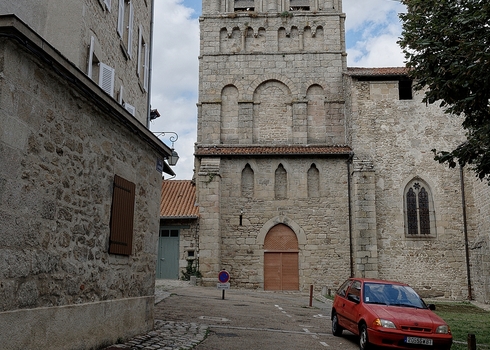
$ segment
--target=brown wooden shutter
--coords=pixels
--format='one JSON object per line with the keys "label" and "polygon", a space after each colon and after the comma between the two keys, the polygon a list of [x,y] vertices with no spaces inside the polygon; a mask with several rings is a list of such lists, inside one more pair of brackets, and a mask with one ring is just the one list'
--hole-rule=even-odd
{"label": "brown wooden shutter", "polygon": [[133,228],[134,213],[135,193],[135,184],[115,175],[113,186],[113,196],[110,227],[109,254],[130,255],[132,252]]}

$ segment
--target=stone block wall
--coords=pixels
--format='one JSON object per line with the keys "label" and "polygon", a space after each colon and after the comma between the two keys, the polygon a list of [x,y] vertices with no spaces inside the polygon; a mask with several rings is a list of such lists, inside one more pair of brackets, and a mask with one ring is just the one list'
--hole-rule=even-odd
{"label": "stone block wall", "polygon": [[[90,95],[85,93],[91,82],[81,74],[77,85],[70,82],[78,73],[59,56],[55,59],[44,56],[41,49],[30,51],[15,41],[3,36],[0,40],[0,185],[0,299],[0,329],[9,331],[0,335],[0,342],[4,348],[42,348],[61,349],[86,349],[93,348],[147,331],[153,327],[153,306],[156,250],[161,182],[161,173],[156,170],[157,161],[165,156],[156,143],[145,141],[143,129],[137,133],[127,128],[126,112],[115,102],[102,94],[95,104],[93,97],[99,93],[96,88]],[[113,181],[116,174],[135,184],[136,190],[132,254],[128,256],[108,254]],[[49,327],[49,320],[56,320],[57,327]],[[69,321],[77,319],[77,327]],[[51,60],[52,65],[47,65],[45,60]],[[63,345],[57,339],[64,339]]]}
{"label": "stone block wall", "polygon": [[[424,296],[443,296],[456,299],[465,299],[467,294],[466,271],[460,181],[459,170],[448,168],[434,161],[431,149],[449,149],[463,140],[459,119],[445,114],[438,106],[421,104],[422,95],[417,92],[412,100],[398,100],[397,81],[358,81],[353,77],[352,86],[352,98],[348,101],[351,120],[347,121],[347,125],[352,125],[351,133],[352,145],[356,157],[372,162],[375,175],[376,221],[377,229],[379,277],[407,282],[416,288]],[[435,234],[428,237],[412,237],[406,234],[404,216],[404,190],[409,181],[418,177],[427,183],[431,191],[435,213]],[[474,201],[470,194],[468,200],[470,204]],[[474,229],[470,234],[475,235]]]}
{"label": "stone block wall", "polygon": [[[220,172],[221,190],[220,216],[221,244],[221,267],[227,269],[232,277],[231,282],[234,286],[250,288],[263,288],[264,237],[260,233],[269,221],[287,217],[287,226],[296,225],[304,232],[305,240],[299,247],[299,274],[300,290],[307,291],[310,285],[314,285],[316,290],[320,290],[324,285],[333,290],[350,275],[350,255],[348,223],[347,178],[347,167],[345,159],[305,158],[299,159],[234,159],[222,160]],[[287,185],[286,198],[275,200],[274,185],[275,170],[280,163],[287,171]],[[240,176],[247,163],[254,172],[254,185],[253,196],[247,197],[240,194],[241,182]],[[319,193],[314,197],[308,197],[307,179],[308,170],[313,162],[319,172]]]}

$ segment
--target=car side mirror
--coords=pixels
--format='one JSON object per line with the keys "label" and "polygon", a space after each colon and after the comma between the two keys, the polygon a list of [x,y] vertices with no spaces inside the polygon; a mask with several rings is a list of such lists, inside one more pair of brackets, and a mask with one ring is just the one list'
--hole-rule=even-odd
{"label": "car side mirror", "polygon": [[360,303],[360,297],[356,295],[352,294],[349,293],[348,296],[348,300],[349,300],[356,303]]}
{"label": "car side mirror", "polygon": [[427,305],[429,309],[433,311],[437,309],[436,308],[435,304],[429,304]]}

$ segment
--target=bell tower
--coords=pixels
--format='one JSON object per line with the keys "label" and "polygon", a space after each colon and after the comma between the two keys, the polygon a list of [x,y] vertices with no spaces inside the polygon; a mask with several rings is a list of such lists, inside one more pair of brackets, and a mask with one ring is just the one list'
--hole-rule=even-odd
{"label": "bell tower", "polygon": [[[276,216],[287,217],[287,211],[280,211],[287,201],[307,196],[307,179],[320,179],[322,158],[349,154],[349,149],[335,146],[346,144],[343,86],[343,73],[346,69],[345,31],[341,0],[203,0],[203,9],[200,24],[198,131],[195,149],[195,174],[201,218],[200,233],[200,268],[205,281],[226,265],[228,248],[224,241],[234,223],[235,214],[243,212],[243,227],[247,224],[246,207],[252,207],[260,212],[257,225]],[[254,227],[246,240],[245,254],[260,254],[251,244],[260,227]],[[299,168],[298,158],[302,158],[302,173],[294,180],[291,174]],[[255,202],[272,201],[261,211]],[[319,181],[308,189],[313,196]],[[259,274],[256,278],[260,287],[264,277]],[[256,256],[259,262],[264,258]]]}

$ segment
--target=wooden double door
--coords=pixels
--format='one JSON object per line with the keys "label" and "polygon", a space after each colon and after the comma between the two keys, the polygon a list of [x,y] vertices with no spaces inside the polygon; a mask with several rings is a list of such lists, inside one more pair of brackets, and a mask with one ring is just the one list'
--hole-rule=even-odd
{"label": "wooden double door", "polygon": [[270,229],[266,236],[264,243],[264,290],[299,290],[299,274],[298,241],[295,233],[287,226],[283,224],[279,224]]}

